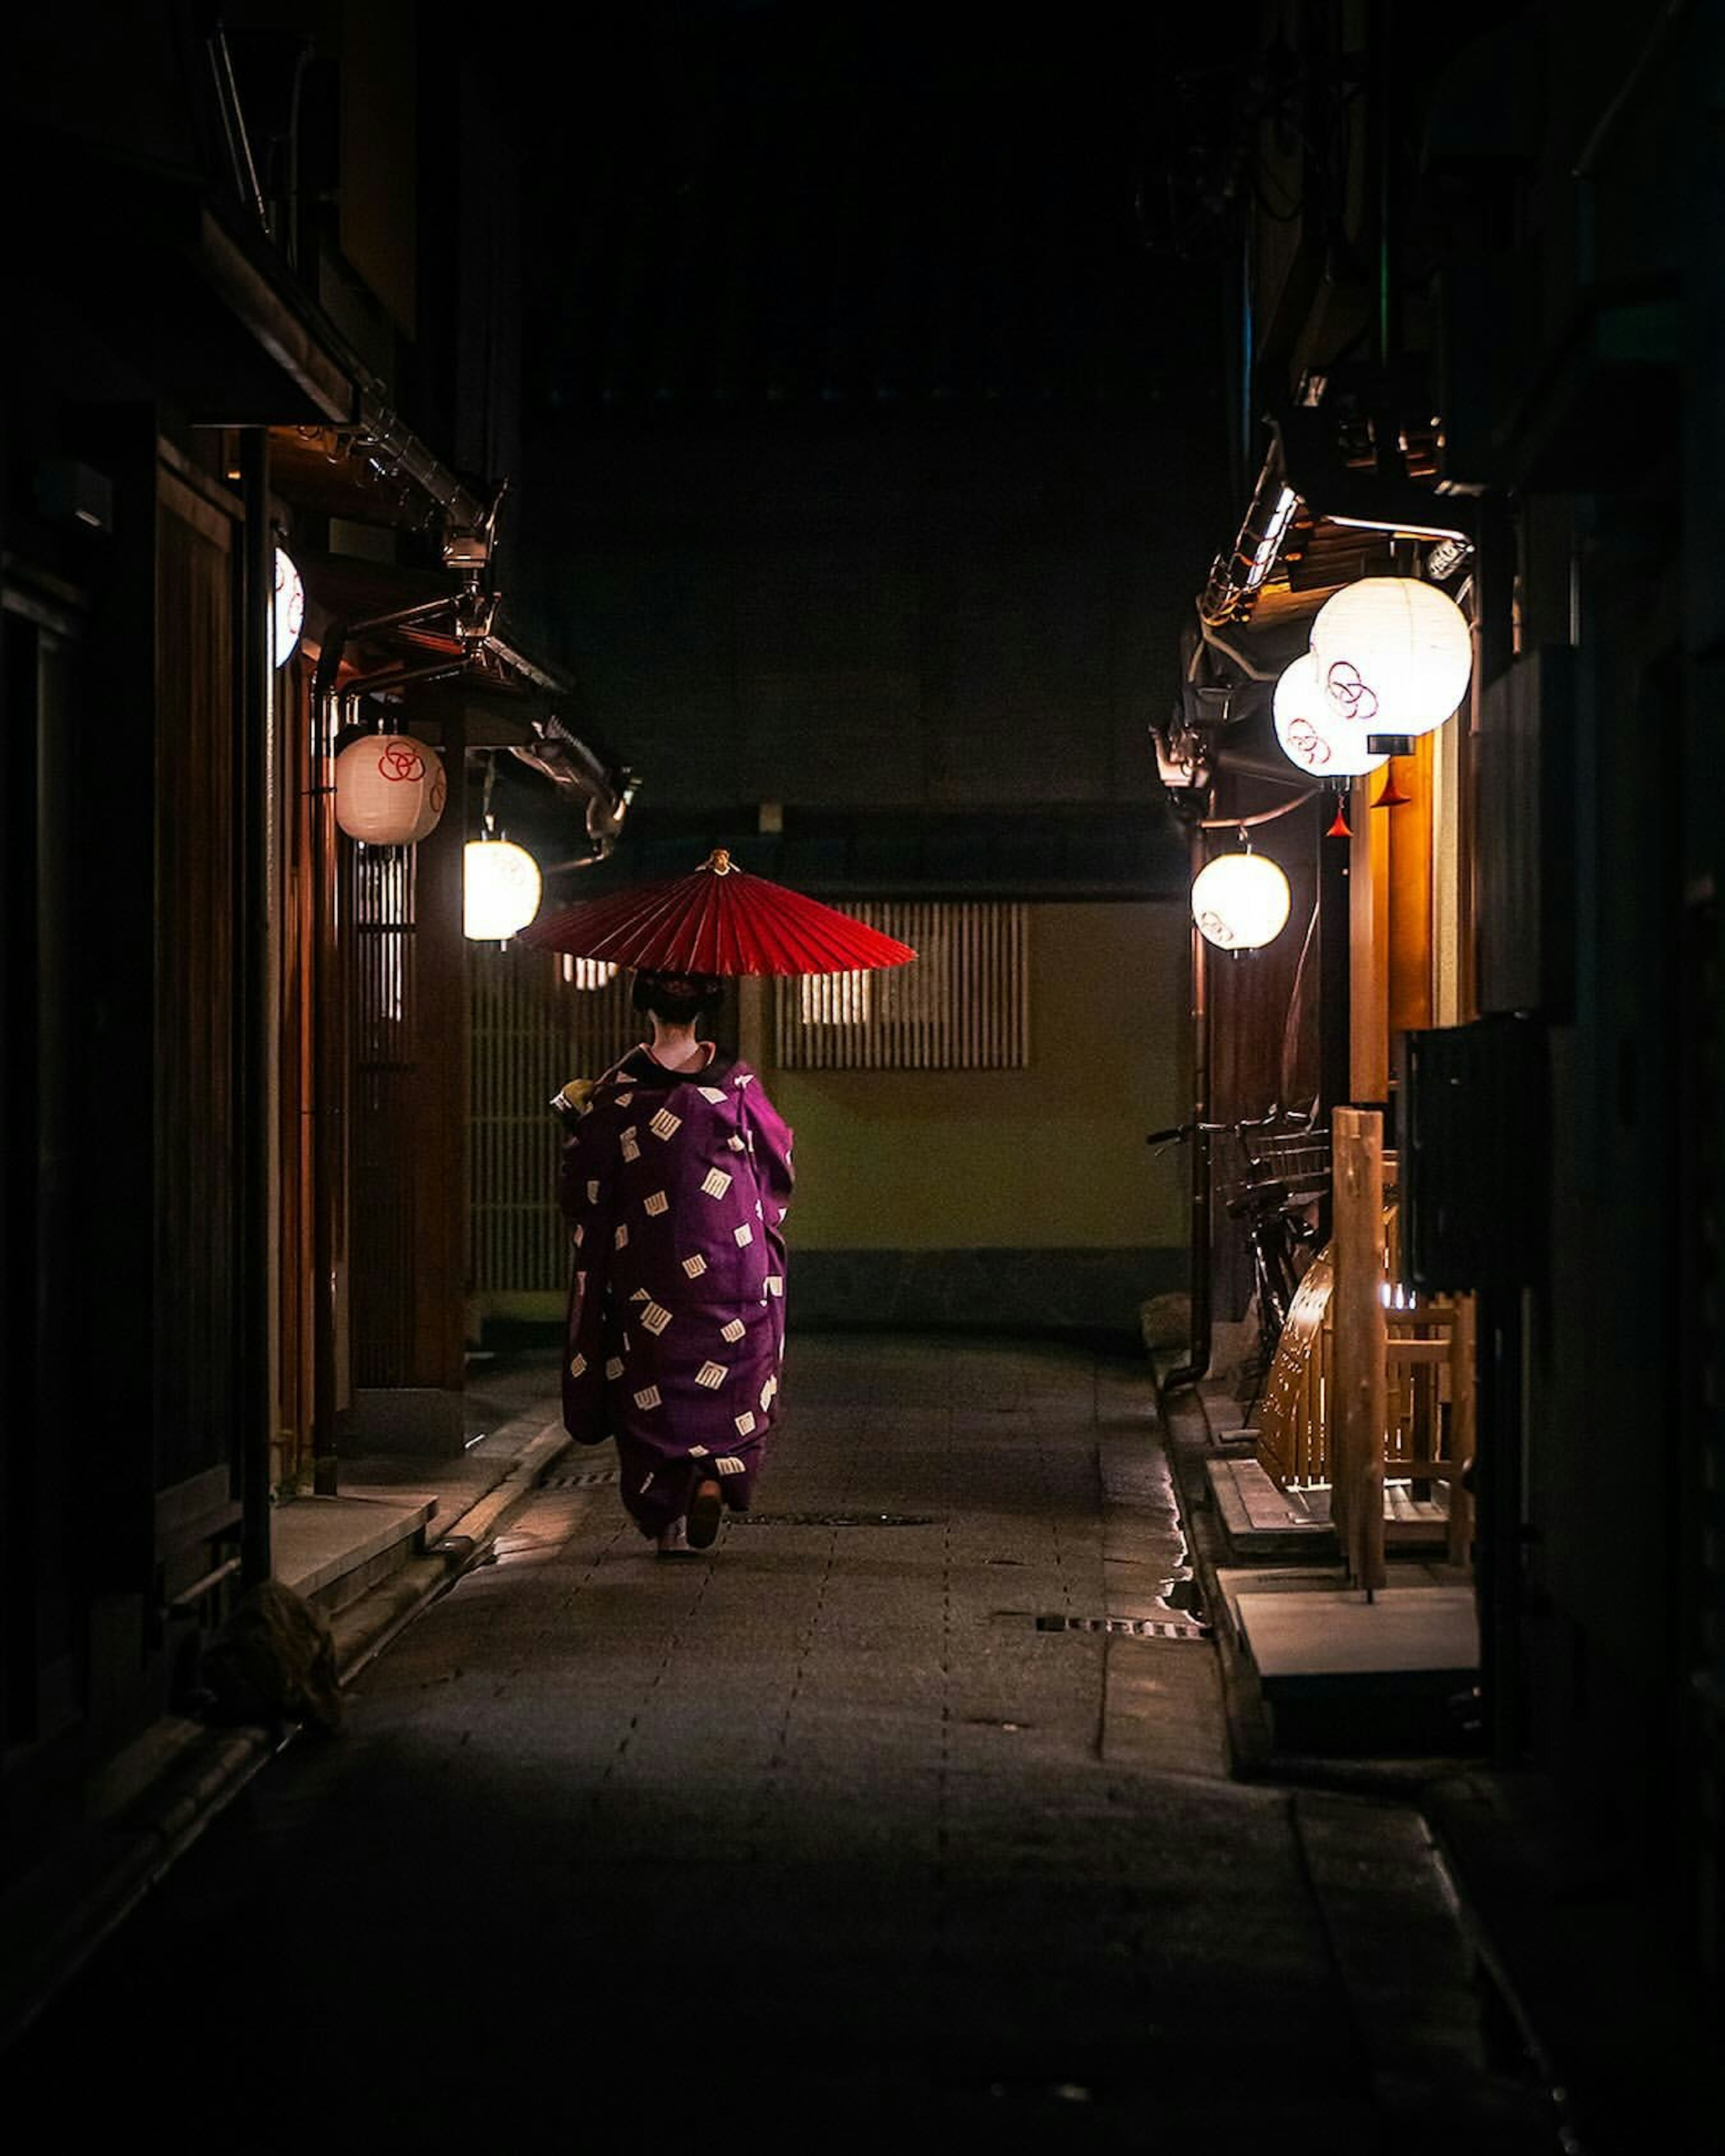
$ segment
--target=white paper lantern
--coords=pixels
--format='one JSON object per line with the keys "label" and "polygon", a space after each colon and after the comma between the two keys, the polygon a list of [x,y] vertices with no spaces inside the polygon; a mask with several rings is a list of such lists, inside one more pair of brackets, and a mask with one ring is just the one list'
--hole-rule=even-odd
{"label": "white paper lantern", "polygon": [[1342,589],[1326,603],[1315,619],[1311,644],[1330,712],[1337,721],[1357,725],[1366,734],[1415,736],[1432,731],[1452,716],[1467,690],[1471,670],[1471,637],[1467,620],[1453,600],[1433,586],[1409,578],[1365,578]]}
{"label": "white paper lantern", "polygon": [[1285,925],[1290,911],[1291,894],[1287,879],[1279,866],[1262,855],[1240,853],[1219,855],[1206,865],[1194,880],[1190,896],[1194,920],[1206,940],[1223,950],[1239,951],[1258,949],[1273,941]]}
{"label": "white paper lantern", "polygon": [[1319,676],[1316,655],[1310,650],[1292,662],[1278,679],[1273,698],[1273,719],[1278,742],[1292,763],[1317,778],[1344,779],[1377,770],[1388,758],[1372,753],[1368,745],[1372,730],[1355,721],[1337,719],[1328,707]]}
{"label": "white paper lantern", "polygon": [[273,665],[278,668],[288,662],[297,648],[304,622],[305,598],[303,582],[295,564],[283,547],[275,548],[271,627]]}
{"label": "white paper lantern", "polygon": [[447,796],[447,781],[440,760],[433,750],[408,734],[368,735],[349,744],[336,757],[334,769],[336,812],[338,825],[350,837],[374,846],[417,844],[434,829],[440,819]]}
{"label": "white paper lantern", "polygon": [[541,874],[531,855],[510,841],[488,838],[466,844],[464,869],[465,932],[470,940],[501,941],[518,932],[535,918],[542,896]]}

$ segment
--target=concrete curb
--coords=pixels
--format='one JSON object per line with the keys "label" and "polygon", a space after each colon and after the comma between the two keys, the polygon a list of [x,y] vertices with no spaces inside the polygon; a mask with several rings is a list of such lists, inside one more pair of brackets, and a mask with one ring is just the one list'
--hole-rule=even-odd
{"label": "concrete curb", "polygon": [[559,1421],[552,1421],[524,1448],[502,1480],[454,1519],[432,1548],[340,1614],[332,1623],[340,1680],[344,1687],[419,1614],[483,1558],[501,1527],[533,1494],[547,1470],[573,1443]]}
{"label": "concrete curb", "polygon": [[1195,1388],[1169,1395],[1163,1381],[1182,1358],[1177,1351],[1163,1351],[1151,1357],[1156,1404],[1195,1574],[1217,1651],[1230,1773],[1235,1779],[1246,1783],[1263,1779],[1271,1753],[1270,1731],[1254,1674],[1247,1666],[1218,1577],[1218,1537],[1223,1533],[1202,1461],[1209,1449],[1209,1425],[1200,1395]]}
{"label": "concrete curb", "polygon": [[[109,1817],[93,1820],[8,1892],[0,1907],[6,1952],[0,1974],[0,2054],[12,2046],[183,1853],[296,1732],[290,1725],[280,1732],[260,1727],[211,1730],[182,1747],[167,1770]],[[523,1450],[500,1481],[452,1522],[435,1546],[341,1613],[333,1624],[341,1682],[345,1686],[425,1609],[482,1558],[501,1527],[531,1496],[548,1468],[572,1443],[558,1422],[549,1422]]]}

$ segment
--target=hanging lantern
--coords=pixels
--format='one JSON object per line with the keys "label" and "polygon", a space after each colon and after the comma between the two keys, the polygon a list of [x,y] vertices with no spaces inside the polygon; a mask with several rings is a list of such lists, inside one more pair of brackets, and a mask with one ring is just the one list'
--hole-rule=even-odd
{"label": "hanging lantern", "polygon": [[412,844],[426,837],[439,821],[447,796],[447,780],[438,754],[409,734],[367,735],[349,744],[336,757],[334,768],[336,814],[339,827],[351,838],[372,845]]}
{"label": "hanging lantern", "polygon": [[296,650],[304,624],[305,597],[303,583],[297,567],[285,549],[279,546],[275,548],[271,623],[272,663],[277,669],[286,664]]}
{"label": "hanging lantern", "polygon": [[1410,578],[1367,578],[1346,587],[1327,603],[1315,619],[1311,644],[1328,711],[1335,720],[1353,725],[1363,734],[1415,736],[1431,731],[1451,716],[1467,690],[1472,664],[1471,635],[1467,620],[1453,600],[1431,585]]}
{"label": "hanging lantern", "polygon": [[1258,949],[1272,942],[1287,921],[1291,897],[1287,880],[1281,868],[1264,856],[1246,853],[1222,855],[1208,863],[1194,880],[1191,894],[1192,916],[1201,933],[1210,944],[1231,952]]}
{"label": "hanging lantern", "polygon": [[542,878],[532,855],[509,841],[488,837],[466,844],[464,864],[465,933],[475,941],[502,941],[517,933],[535,918],[542,899]]}
{"label": "hanging lantern", "polygon": [[1350,720],[1337,718],[1328,706],[1314,652],[1307,651],[1286,668],[1276,683],[1271,709],[1278,742],[1292,763],[1317,778],[1343,780],[1375,770],[1386,760],[1369,749],[1370,730]]}

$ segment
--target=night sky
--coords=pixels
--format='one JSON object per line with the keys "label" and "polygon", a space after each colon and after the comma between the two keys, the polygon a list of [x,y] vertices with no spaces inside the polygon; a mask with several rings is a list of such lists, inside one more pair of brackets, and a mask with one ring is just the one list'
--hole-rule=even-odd
{"label": "night sky", "polygon": [[681,0],[566,35],[560,48],[516,41],[532,122],[526,131],[533,270],[528,379],[529,420],[645,412],[1155,403],[1214,356],[1217,258],[1227,244],[1200,199],[1224,109],[1217,26],[1170,30],[1166,10],[1081,7],[1017,18],[1003,10]]}

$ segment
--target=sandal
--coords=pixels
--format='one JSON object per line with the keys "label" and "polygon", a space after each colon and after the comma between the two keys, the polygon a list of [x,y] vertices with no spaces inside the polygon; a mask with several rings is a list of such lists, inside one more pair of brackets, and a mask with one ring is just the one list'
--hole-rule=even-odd
{"label": "sandal", "polygon": [[706,1476],[698,1481],[690,1502],[686,1520],[687,1547],[697,1552],[711,1548],[716,1537],[722,1509],[721,1489],[716,1480]]}

